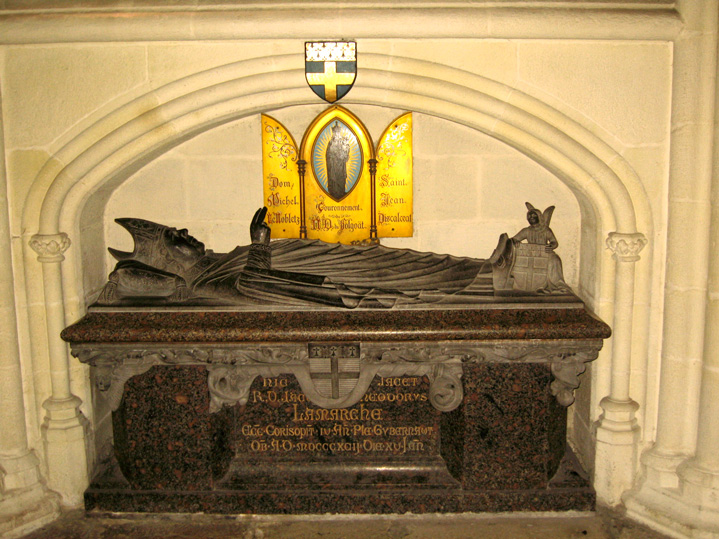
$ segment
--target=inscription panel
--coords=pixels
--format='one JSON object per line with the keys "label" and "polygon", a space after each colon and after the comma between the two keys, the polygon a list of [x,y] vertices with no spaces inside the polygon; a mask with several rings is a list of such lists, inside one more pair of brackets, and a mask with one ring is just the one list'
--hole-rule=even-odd
{"label": "inscription panel", "polygon": [[428,394],[429,382],[426,376],[376,377],[364,397],[355,405],[347,408],[329,409],[318,407],[308,401],[293,376],[282,375],[272,378],[257,378],[251,386],[248,402],[238,415],[236,454],[247,456],[291,456],[344,457],[416,455],[421,456],[437,455],[439,448],[439,412],[430,405]]}

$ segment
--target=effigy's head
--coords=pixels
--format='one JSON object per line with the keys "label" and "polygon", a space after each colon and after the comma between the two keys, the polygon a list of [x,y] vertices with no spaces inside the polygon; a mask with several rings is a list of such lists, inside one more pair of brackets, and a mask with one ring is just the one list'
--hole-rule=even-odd
{"label": "effigy's head", "polygon": [[172,273],[181,275],[187,269],[193,266],[201,258],[205,255],[205,248],[204,244],[189,234],[187,229],[177,229],[142,219],[134,218],[121,218],[114,220],[126,229],[132,235],[134,242],[134,250],[130,252],[125,252],[110,248],[110,253],[119,261],[136,261],[151,267]]}

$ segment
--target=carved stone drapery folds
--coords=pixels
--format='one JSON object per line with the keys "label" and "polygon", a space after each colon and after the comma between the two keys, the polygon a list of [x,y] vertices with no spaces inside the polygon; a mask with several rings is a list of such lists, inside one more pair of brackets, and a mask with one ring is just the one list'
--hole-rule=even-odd
{"label": "carved stone drapery folds", "polygon": [[528,343],[508,342],[440,343],[364,343],[360,345],[359,372],[355,387],[342,396],[328,396],[316,388],[312,378],[307,344],[257,345],[148,344],[144,345],[114,344],[74,344],[71,352],[82,362],[93,366],[96,386],[105,395],[112,410],[116,410],[121,403],[125,381],[158,365],[205,365],[208,371],[208,386],[211,398],[210,411],[215,413],[225,405],[246,404],[251,384],[258,376],[273,377],[283,374],[294,374],[309,401],[322,408],[343,408],[357,404],[375,377],[426,376],[430,380],[429,400],[436,409],[447,412],[458,408],[464,397],[461,379],[464,364],[480,362],[495,363],[549,363],[553,377],[550,389],[561,405],[568,406],[574,402],[574,391],[579,385],[579,375],[585,371],[586,363],[595,359],[602,344],[600,339],[566,341],[559,340]]}

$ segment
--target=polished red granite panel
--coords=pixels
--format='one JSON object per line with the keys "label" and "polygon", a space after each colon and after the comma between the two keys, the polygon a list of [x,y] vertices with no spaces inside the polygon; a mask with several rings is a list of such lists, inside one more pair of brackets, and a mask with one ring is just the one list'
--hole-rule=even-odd
{"label": "polished red granite panel", "polygon": [[[348,409],[345,418],[297,422],[320,409],[306,402],[298,406],[299,384],[290,376],[254,380],[247,406],[226,407],[218,414],[208,414],[208,400],[202,388],[206,375],[201,366],[157,367],[129,381],[121,409],[115,413],[116,455],[128,481],[124,480],[115,463],[108,463],[86,493],[86,509],[97,511],[246,513],[368,513],[545,510],[592,510],[595,497],[576,462],[569,459],[555,476],[560,460],[565,457],[564,434],[566,412],[549,393],[551,377],[547,364],[476,364],[465,365],[463,405],[451,413],[442,413],[417,396],[428,390],[427,377],[398,377],[408,384],[397,386],[376,378],[365,400]],[[425,426],[409,451],[406,439],[390,429]],[[352,409],[375,415],[351,421]],[[269,436],[266,425],[274,426]]]}
{"label": "polished red granite panel", "polygon": [[548,364],[476,363],[465,365],[463,379],[465,398],[459,408],[442,416],[442,452],[451,470],[461,480],[463,489],[483,489],[495,490],[510,489],[545,488],[557,469],[565,450],[566,411],[549,392],[551,375]]}
{"label": "polished red granite panel", "polygon": [[266,342],[356,341],[367,342],[400,341],[413,342],[424,341],[492,340],[561,339],[607,339],[611,332],[608,326],[583,308],[532,308],[520,309],[355,311],[219,312],[166,311],[148,312],[91,312],[62,332],[63,340],[74,343],[170,342],[175,343],[200,342],[204,343],[227,342],[237,343]]}
{"label": "polished red granite panel", "polygon": [[128,379],[121,407],[113,414],[113,429],[115,456],[120,467],[131,488],[141,490],[206,490],[212,488],[214,477],[219,477],[227,470],[232,454],[231,444],[234,410],[227,408],[216,414],[209,414],[209,395],[207,389],[207,370],[200,366],[168,367],[152,367],[147,373]]}

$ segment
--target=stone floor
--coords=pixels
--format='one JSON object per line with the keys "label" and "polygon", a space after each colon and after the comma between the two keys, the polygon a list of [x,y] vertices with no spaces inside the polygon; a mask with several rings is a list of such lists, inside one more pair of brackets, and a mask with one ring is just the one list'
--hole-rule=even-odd
{"label": "stone floor", "polygon": [[484,539],[552,539],[575,538],[602,539],[661,539],[666,537],[627,520],[617,513],[601,510],[595,513],[491,514],[360,516],[355,515],[295,516],[269,516],[145,515],[118,514],[109,516],[86,516],[82,510],[65,512],[58,520],[26,536],[25,539],[127,539],[131,538],[194,539],[280,539],[341,539],[382,538],[393,539],[408,538],[447,539],[480,537]]}

